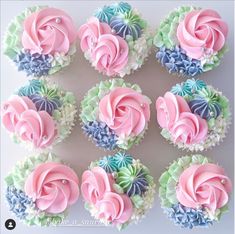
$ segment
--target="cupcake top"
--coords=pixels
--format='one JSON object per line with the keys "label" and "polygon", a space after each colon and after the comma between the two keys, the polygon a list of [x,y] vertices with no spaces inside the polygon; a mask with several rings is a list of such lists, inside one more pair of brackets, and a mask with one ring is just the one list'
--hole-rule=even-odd
{"label": "cupcake top", "polygon": [[111,5],[106,5],[100,8],[95,11],[93,17],[89,18],[87,22],[80,27],[78,34],[81,41],[80,42],[81,49],[84,53],[85,56],[95,68],[98,71],[108,76],[117,76],[122,77],[141,67],[145,59],[148,55],[151,49],[152,41],[152,36],[145,20],[143,20],[139,13],[127,3],[123,2],[119,2]]}
{"label": "cupcake top", "polygon": [[202,227],[206,227],[213,224],[214,221],[218,221],[224,212],[228,210],[227,206],[229,199],[229,195],[232,190],[232,184],[230,179],[226,175],[223,168],[213,163],[207,158],[201,155],[191,155],[182,157],[173,162],[161,176],[159,180],[160,185],[159,192],[159,196],[161,200],[161,205],[168,217],[175,222],[175,224],[185,228],[191,228],[199,226]]}
{"label": "cupcake top", "polygon": [[158,28],[154,38],[154,43],[158,50],[156,56],[160,63],[167,68],[170,73],[178,73],[180,76],[193,77],[197,75],[210,70],[219,65],[221,57],[222,57],[226,50],[226,40],[228,33],[228,26],[221,18],[219,14],[214,10],[210,9],[204,9],[187,6],[182,6],[172,11],[160,24],[159,28]]}
{"label": "cupcake top", "polygon": [[77,110],[75,96],[70,92],[66,92],[60,89],[55,84],[51,84],[44,80],[30,80],[28,85],[22,87],[13,95],[9,99],[3,103],[1,110],[1,118],[3,127],[7,130],[15,142],[23,145],[30,149],[41,149],[50,148],[65,139],[70,133],[76,118]]}
{"label": "cupcake top", "polygon": [[165,138],[180,148],[192,151],[202,151],[216,145],[224,138],[230,123],[231,115],[229,108],[229,101],[222,93],[216,90],[211,86],[207,85],[203,80],[188,79],[187,81],[172,87],[171,91],[166,92],[163,97],[159,97],[156,102],[157,118],[158,123],[162,129],[161,134]]}
{"label": "cupcake top", "polygon": [[150,99],[142,94],[142,92],[139,86],[135,84],[133,85],[126,83],[121,79],[113,79],[111,80],[103,81],[96,85],[96,86],[89,90],[87,94],[81,103],[81,109],[80,116],[82,123],[82,127],[86,135],[95,142],[97,146],[108,150],[121,149],[130,149],[134,144],[138,144],[146,131],[150,117]]}
{"label": "cupcake top", "polygon": [[46,226],[59,224],[65,217],[67,213],[67,208],[75,203],[79,196],[79,181],[75,172],[68,166],[64,164],[54,155],[50,153],[43,153],[28,157],[28,158],[22,162],[18,162],[13,169],[5,179],[7,187],[6,192],[6,199],[11,210],[16,216],[18,218],[26,224],[31,225]]}
{"label": "cupcake top", "polygon": [[57,72],[70,63],[72,56],[76,51],[76,44],[77,33],[76,28],[71,17],[61,10],[44,6],[37,6],[28,8],[11,22],[6,32],[4,43],[3,51],[16,65],[19,71],[23,70],[26,72],[27,76],[40,77],[51,75]]}
{"label": "cupcake top", "polygon": [[114,225],[120,230],[124,228],[133,222],[138,222],[152,206],[154,200],[155,186],[153,179],[148,170],[139,160],[135,160],[132,156],[123,152],[119,152],[114,155],[106,156],[96,161],[91,163],[89,169],[83,173],[82,177],[81,190],[85,202],[85,206],[95,218],[99,220],[106,225]]}

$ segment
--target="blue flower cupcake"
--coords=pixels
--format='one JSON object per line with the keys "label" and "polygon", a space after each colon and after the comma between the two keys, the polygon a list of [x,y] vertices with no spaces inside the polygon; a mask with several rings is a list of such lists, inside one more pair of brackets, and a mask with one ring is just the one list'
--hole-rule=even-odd
{"label": "blue flower cupcake", "polygon": [[84,24],[80,28],[78,34],[80,40],[80,45],[81,49],[84,53],[85,58],[91,63],[93,67],[101,73],[110,77],[123,77],[140,68],[150,53],[152,45],[152,34],[146,21],[141,17],[140,13],[129,4],[125,2],[121,2],[104,6],[96,10],[91,18]]}
{"label": "blue flower cupcake", "polygon": [[85,207],[91,214],[94,217],[106,225],[112,225],[121,230],[128,226],[129,224],[138,222],[143,218],[148,210],[152,207],[155,195],[156,186],[153,179],[147,167],[140,162],[140,160],[134,158],[130,155],[124,152],[119,152],[113,155],[109,155],[91,163],[88,169],[82,174],[81,190],[85,203]]}
{"label": "blue flower cupcake", "polygon": [[232,191],[232,182],[226,175],[224,169],[207,158],[201,155],[191,155],[189,156],[185,156],[178,159],[172,163],[160,177],[159,182],[160,185],[159,190],[159,196],[161,201],[161,205],[168,218],[174,222],[178,226],[191,229],[197,227],[208,227],[219,221],[221,217],[228,209],[229,196]]}
{"label": "blue flower cupcake", "polygon": [[106,150],[116,150],[121,149],[126,150],[139,143],[143,137],[148,127],[148,123],[150,119],[150,105],[151,101],[147,96],[143,95],[140,87],[135,84],[125,83],[123,79],[115,79],[102,81],[94,87],[89,90],[81,103],[80,117],[82,124],[82,128],[84,132],[97,146]]}
{"label": "blue flower cupcake", "polygon": [[18,162],[13,169],[7,176],[5,180],[7,187],[5,197],[10,210],[17,218],[25,224],[31,226],[31,225],[42,226],[59,225],[67,215],[69,206],[70,206],[77,202],[79,195],[79,180],[75,172],[61,161],[53,154],[49,153],[42,153],[40,154],[32,155],[21,162]]}
{"label": "blue flower cupcake", "polygon": [[203,9],[195,7],[183,6],[172,11],[160,24],[156,32],[154,39],[154,44],[157,49],[156,57],[160,64],[167,69],[169,73],[176,74],[180,76],[190,78],[211,70],[218,66],[222,57],[227,50],[226,41],[228,30],[227,24],[222,20],[220,16],[215,10],[209,9]]}
{"label": "blue flower cupcake", "polygon": [[37,149],[39,150],[52,148],[53,146],[62,141],[70,134],[75,122],[77,114],[77,109],[75,96],[71,92],[67,92],[61,89],[56,84],[51,84],[45,80],[41,80],[31,79],[28,85],[22,87],[11,96],[8,100],[3,103],[1,110],[1,119],[3,127],[5,128],[12,138],[15,143],[20,144],[29,149]]}
{"label": "blue flower cupcake", "polygon": [[55,8],[51,8],[44,6],[33,6],[35,7],[30,7],[25,10],[10,23],[5,35],[3,45],[3,53],[9,57],[15,64],[18,68],[19,71],[24,71],[29,76],[41,78],[42,77],[49,76],[61,70],[70,64],[72,58],[76,51],[77,30],[70,16],[63,11]]}
{"label": "blue flower cupcake", "polygon": [[158,123],[162,129],[161,134],[164,138],[178,147],[178,148],[193,151],[202,151],[210,148],[221,142],[225,136],[229,127],[231,120],[231,113],[229,107],[229,100],[220,92],[201,80],[196,80],[193,78],[185,81],[172,87],[170,91],[166,92],[163,97],[158,97],[156,102],[157,118]]}

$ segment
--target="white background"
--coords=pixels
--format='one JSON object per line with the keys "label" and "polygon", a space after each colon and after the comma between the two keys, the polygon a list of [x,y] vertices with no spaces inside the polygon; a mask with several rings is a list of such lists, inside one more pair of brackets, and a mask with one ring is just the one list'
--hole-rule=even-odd
{"label": "white background", "polygon": [[[150,169],[154,177],[156,182],[166,166],[175,159],[188,153],[177,149],[167,143],[160,135],[160,130],[156,122],[155,101],[158,96],[162,95],[176,83],[181,82],[180,78],[168,74],[165,69],[160,66],[155,59],[154,51],[140,71],[137,71],[130,76],[126,77],[126,81],[139,84],[142,88],[143,92],[151,98],[153,103],[151,107],[151,121],[149,129],[142,143],[129,151],[135,156],[141,159]],[[233,31],[234,27],[233,22],[234,6],[232,1],[190,1],[186,2],[180,1],[132,1],[130,3],[141,11],[143,16],[147,19],[153,29],[155,30],[163,18],[174,8],[183,4],[200,6],[206,8],[211,8],[217,10],[228,24],[230,30],[227,43],[230,49],[222,61],[220,66],[214,70],[200,76],[203,79],[210,84],[219,89],[230,99],[232,108],[234,99],[233,92],[234,72],[233,68],[234,64],[233,57]],[[48,234],[57,233],[100,233],[104,234],[119,233],[116,229],[111,227],[87,226],[80,225],[85,222],[93,222],[88,213],[83,207],[83,202],[81,196],[78,203],[71,208],[68,219],[71,223],[75,220],[80,226],[67,227],[53,227],[47,228],[31,227],[23,226],[16,218],[17,226],[14,231],[7,231],[4,226],[5,219],[15,218],[9,211],[4,199],[5,188],[3,179],[18,160],[21,160],[30,153],[18,145],[12,143],[5,131],[2,128],[1,141],[1,187],[2,191],[1,195],[1,227],[2,233],[15,233],[19,234],[40,233]],[[109,2],[92,1],[1,1],[1,39],[8,24],[12,18],[22,12],[26,7],[34,5],[47,5],[60,8],[66,11],[74,20],[78,27],[86,21],[96,8]],[[107,153],[95,147],[93,143],[88,141],[82,132],[78,121],[71,135],[65,142],[55,147],[54,151],[60,157],[70,163],[80,176],[87,167],[91,161]],[[86,92],[99,81],[107,78],[97,73],[84,58],[79,48],[75,59],[69,68],[51,78],[62,87],[75,93],[79,104]],[[189,233],[189,230],[177,227],[165,217],[160,207],[158,196],[156,198],[153,209],[149,212],[144,220],[138,225],[132,225],[126,228],[122,233],[149,233],[159,233],[170,234]],[[24,73],[16,71],[7,58],[1,54],[1,101],[5,100],[18,88],[26,83],[27,79]],[[233,157],[234,153],[233,138],[233,127],[232,125],[229,132],[223,143],[216,147],[204,153],[225,168],[229,176],[233,179]],[[216,223],[208,229],[195,229],[191,231],[192,233],[209,234],[229,234],[233,233],[233,201],[231,198],[230,205],[230,211],[223,216],[220,223]]]}

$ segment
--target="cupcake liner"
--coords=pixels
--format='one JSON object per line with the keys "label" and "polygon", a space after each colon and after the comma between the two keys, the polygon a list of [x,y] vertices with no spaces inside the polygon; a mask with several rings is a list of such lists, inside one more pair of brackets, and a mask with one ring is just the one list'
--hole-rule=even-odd
{"label": "cupcake liner", "polygon": [[[39,150],[52,149],[57,144],[61,142],[69,136],[75,124],[77,113],[76,99],[73,93],[62,90],[55,84],[50,83],[45,80],[38,80],[34,79],[29,81],[28,85],[22,87],[2,105],[2,124],[8,131],[14,142],[21,145],[30,150],[34,149]],[[24,109],[20,109],[22,104]],[[29,138],[29,134],[33,133]],[[27,117],[25,113],[25,112],[27,112]],[[39,120],[38,124],[36,120]],[[23,126],[25,123],[25,129]],[[35,117],[35,119],[30,119]]]}
{"label": "cupcake liner", "polygon": [[[146,131],[148,127],[148,120],[146,119],[145,125],[143,129],[140,133],[136,135],[132,133],[128,135],[117,133],[117,129],[114,129],[109,123],[104,121],[100,119],[101,110],[99,110],[99,106],[102,99],[103,100],[105,96],[110,95],[110,93],[120,88],[127,88],[132,90],[130,91],[135,93],[133,95],[137,94],[141,96],[146,103],[146,107],[141,107],[141,103],[136,104],[142,108],[149,108],[149,104],[151,103],[150,99],[142,94],[140,87],[136,84],[125,83],[123,79],[117,79],[102,81],[94,87],[90,89],[83,99],[81,103],[80,110],[80,117],[82,128],[84,132],[97,146],[106,150],[116,150],[121,149],[125,150],[129,149],[134,145],[138,145],[143,138]],[[124,101],[123,106],[128,105]],[[129,120],[124,120],[123,124]]]}
{"label": "cupcake liner", "polygon": [[[73,186],[73,192],[67,190],[70,194],[70,196],[74,196],[77,198],[72,201],[68,201],[70,206],[71,205],[76,202],[79,195],[78,180],[77,176],[73,170],[59,159],[57,156],[51,153],[40,153],[26,158],[24,161],[18,162],[5,179],[6,185],[6,201],[11,212],[22,222],[27,225],[48,226],[53,225],[51,226],[59,225],[68,214],[68,204],[59,212],[51,211],[52,207],[59,204],[55,204],[56,200],[46,207],[42,208],[40,201],[41,194],[36,194],[37,192],[34,187],[35,183],[31,181],[33,183],[29,190],[27,183],[30,183],[30,179],[35,179],[35,173],[38,173],[38,170],[41,170],[41,174],[37,175],[40,177],[42,173],[44,176],[42,184],[37,186],[48,186],[47,194],[43,194],[50,199],[50,192],[49,187],[53,186],[50,180],[54,181],[56,186],[66,186],[66,183],[72,183],[68,186]],[[61,179],[58,176],[58,172],[63,166],[63,173],[60,172]],[[38,169],[46,166],[47,169]],[[47,178],[47,182],[45,182],[45,178]],[[54,174],[57,178],[53,177]],[[34,195],[32,195],[34,190]]]}
{"label": "cupcake liner", "polygon": [[[201,8],[192,6],[182,6],[173,10],[169,14],[160,24],[155,34],[153,42],[156,48],[156,58],[161,65],[167,69],[169,73],[185,78],[191,78],[213,69],[219,65],[221,59],[228,49],[224,40],[222,45],[218,45],[217,40],[215,40],[213,45],[208,46],[210,42],[205,38],[199,38],[204,36],[200,35],[200,27],[204,29],[207,27],[211,29],[211,31],[215,30],[218,35],[223,35],[223,41],[227,36],[227,27],[226,23],[222,21],[220,16],[216,11],[208,9],[205,10]],[[195,51],[199,50],[199,40],[206,41],[205,44],[201,44],[202,55],[198,55]],[[203,19],[208,16],[209,20],[207,22]],[[193,18],[193,14],[197,14],[197,19]],[[181,33],[181,27],[185,27],[182,34]],[[214,26],[210,23],[214,21]],[[188,35],[188,39],[184,34],[184,33]],[[197,22],[192,23],[193,20]],[[194,44],[190,43],[194,41]]]}
{"label": "cupcake liner", "polygon": [[[164,97],[165,99],[167,95],[172,95],[171,98],[175,98],[179,100],[175,106],[187,105],[186,110],[179,110],[179,115],[171,126],[166,126],[162,127],[161,135],[172,144],[180,149],[191,151],[201,151],[209,149],[219,144],[225,137],[230,125],[231,121],[231,114],[229,106],[229,101],[222,93],[211,86],[206,84],[203,80],[188,79],[186,82],[183,82],[172,87],[171,91],[166,93]],[[198,133],[193,132],[193,136],[190,140],[189,130],[184,129],[188,126],[182,124],[181,128],[186,131],[185,139],[183,139],[183,135],[176,129],[181,117],[185,112],[194,114],[193,118],[197,117],[200,124],[197,128]],[[157,110],[160,116],[161,108],[157,103],[162,98],[160,97],[156,103]],[[205,130],[204,137],[199,136]],[[180,102],[179,97],[185,99]],[[158,123],[161,125],[159,121],[162,121],[158,118]],[[179,134],[177,139],[176,133],[180,133]],[[170,116],[173,114],[169,112]]]}
{"label": "cupcake liner", "polygon": [[[79,30],[79,36],[81,40],[81,48],[84,53],[84,57],[90,62],[93,67],[101,73],[110,77],[123,77],[132,73],[141,67],[151,52],[153,39],[152,32],[145,20],[143,20],[139,12],[131,7],[128,3],[122,2],[110,5],[106,5],[96,10],[93,16],[88,20],[86,24],[82,25]],[[101,50],[102,56],[109,56],[109,65],[105,66],[102,62],[97,61],[101,58],[96,57],[96,53],[103,42],[104,38],[109,41],[103,44],[109,46],[109,42],[117,47],[116,55],[109,54],[103,55],[104,51]],[[100,34],[93,38],[93,37],[96,32],[92,33],[91,32],[96,26]],[[88,41],[90,36],[92,42],[90,45]],[[124,52],[119,52],[120,48]],[[125,52],[125,58],[123,55]]]}
{"label": "cupcake liner", "polygon": [[[53,51],[44,51],[43,47],[37,48],[35,43],[28,46],[24,45],[23,40],[24,35],[28,35],[30,39],[31,35],[26,31],[27,26],[24,27],[24,23],[31,17],[33,16],[36,18],[33,18],[35,24],[36,30],[44,30],[42,26],[37,25],[37,18],[36,14],[49,9],[57,12],[44,13],[51,18],[47,20],[47,24],[52,24],[52,27],[57,28],[53,21],[58,25],[62,23],[64,17],[71,21],[70,28],[71,29],[65,27],[66,30],[72,30],[71,28],[74,27],[72,20],[66,13],[54,8],[50,8],[46,6],[33,6],[25,9],[22,13],[15,17],[9,25],[5,34],[3,41],[3,52],[17,67],[19,71],[24,71],[29,76],[40,78],[44,78],[52,75],[60,71],[69,65],[72,61],[76,52],[76,37],[71,41],[69,40],[70,45],[68,51],[57,48]],[[68,32],[75,35],[76,31],[75,28],[73,28],[74,32]],[[30,43],[34,43],[32,38]],[[44,45],[48,47],[51,45]],[[43,42],[41,46],[44,46]],[[31,46],[33,48],[28,48]]]}
{"label": "cupcake liner", "polygon": [[[146,213],[153,205],[156,187],[152,177],[147,167],[142,164],[139,159],[135,159],[130,155],[124,152],[120,151],[115,154],[106,156],[96,161],[91,162],[88,170],[83,173],[82,180],[81,189],[85,203],[85,208],[90,212],[93,217],[106,225],[112,225],[121,230],[130,224],[137,223],[144,218]],[[124,200],[123,214],[105,214],[102,216],[99,204],[102,204],[107,199],[107,197],[117,197]],[[88,192],[90,185],[92,188],[92,179],[106,180],[108,178],[109,183],[106,183],[106,190],[102,190],[102,188],[96,187],[100,192],[94,200],[90,200],[90,196]],[[108,204],[104,204],[103,209],[108,211]],[[109,220],[104,217],[114,217]]]}
{"label": "cupcake liner", "polygon": [[[159,195],[162,209],[169,219],[173,221],[178,226],[183,228],[208,227],[216,221],[219,221],[221,217],[228,209],[227,202],[222,205],[220,205],[219,199],[215,198],[216,208],[214,211],[210,203],[214,201],[208,199],[205,203],[206,197],[210,195],[207,190],[213,191],[218,189],[218,193],[223,190],[229,194],[231,191],[231,182],[229,178],[225,176],[224,170],[216,164],[213,164],[210,159],[197,153],[196,155],[189,155],[179,158],[169,165],[165,172],[163,172],[159,179]],[[182,195],[187,193],[187,188],[191,188],[195,189],[195,195],[190,194],[182,200]],[[186,184],[192,182],[190,187],[186,187],[190,185],[185,185],[185,192],[184,189],[184,180],[187,170],[193,170],[188,176],[187,174]],[[188,205],[182,204],[190,201],[192,199],[192,204]],[[205,195],[200,198],[201,193]],[[218,171],[215,174],[214,170]],[[207,180],[203,181],[205,177]],[[221,185],[217,184],[218,181]],[[196,173],[194,171],[196,167]],[[195,196],[192,198],[189,196]],[[216,185],[220,187],[216,187]]]}

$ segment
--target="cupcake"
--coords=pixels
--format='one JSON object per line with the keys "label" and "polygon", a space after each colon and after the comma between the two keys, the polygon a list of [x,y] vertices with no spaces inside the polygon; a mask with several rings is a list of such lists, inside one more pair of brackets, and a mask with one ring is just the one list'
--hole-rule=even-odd
{"label": "cupcake", "polygon": [[89,169],[84,172],[82,176],[81,192],[85,201],[85,207],[91,214],[95,218],[106,225],[112,225],[116,227],[120,230],[132,223],[136,223],[145,216],[146,212],[151,208],[154,200],[155,190],[155,184],[152,177],[149,172],[148,168],[141,163],[138,159],[136,160],[130,155],[123,152],[119,152],[111,156],[106,156],[98,160],[91,163]]}
{"label": "cupcake", "polygon": [[9,57],[15,64],[18,68],[18,70],[26,72],[27,76],[38,77],[42,77],[49,76],[61,70],[70,64],[72,58],[76,51],[76,47],[77,31],[72,19],[69,15],[63,11],[55,8],[51,8],[44,6],[35,6],[28,8],[14,19],[9,25],[4,39],[3,48],[3,53]]}
{"label": "cupcake", "polygon": [[78,34],[80,41],[80,45],[81,49],[84,53],[85,58],[89,61],[96,70],[105,75],[111,77],[115,76],[122,77],[141,67],[151,51],[152,43],[152,35],[148,25],[137,10],[132,8],[128,3],[122,2],[121,2],[110,5],[106,5],[96,10],[91,18],[89,18],[87,22],[80,27]]}
{"label": "cupcake", "polygon": [[10,210],[19,220],[28,225],[47,226],[60,224],[67,215],[69,206],[73,205],[78,200],[79,194],[79,181],[75,172],[68,166],[63,163],[54,155],[50,153],[44,153],[35,155],[29,157],[22,162],[18,162],[13,169],[5,179],[7,187],[6,192],[6,200],[9,206]]}
{"label": "cupcake", "polygon": [[70,92],[62,91],[56,84],[51,84],[45,80],[29,80],[29,84],[20,88],[20,89],[6,101],[3,104],[1,108],[1,119],[3,127],[7,130],[14,141],[15,142],[23,145],[30,149],[42,149],[51,148],[56,144],[65,139],[71,132],[73,126],[76,119],[77,111],[75,96]]}
{"label": "cupcake", "polygon": [[148,97],[143,95],[139,86],[135,84],[125,83],[123,79],[111,79],[113,80],[102,81],[94,87],[89,90],[81,103],[81,108],[80,117],[82,124],[82,128],[84,132],[97,146],[107,150],[123,149],[125,150],[129,149],[134,145],[139,143],[143,137],[148,125],[150,118],[150,105],[151,101]]}
{"label": "cupcake", "polygon": [[161,176],[159,180],[160,187],[159,188],[159,196],[161,201],[161,205],[168,218],[173,221],[177,225],[183,228],[206,227],[212,225],[215,221],[219,221],[221,217],[228,209],[229,194],[232,192],[232,184],[230,180],[226,175],[223,168],[213,163],[207,158],[201,155],[191,155],[182,157],[173,162]]}
{"label": "cupcake", "polygon": [[157,49],[156,57],[163,67],[167,69],[169,73],[176,74],[183,77],[191,78],[203,73],[211,70],[218,66],[222,57],[227,50],[226,44],[226,40],[228,32],[228,26],[221,18],[219,14],[214,10],[210,9],[202,9],[197,7],[187,6],[182,6],[172,11],[160,24],[154,37],[154,42],[153,42]]}
{"label": "cupcake", "polygon": [[163,97],[159,97],[156,102],[157,117],[157,121],[161,128],[162,128],[161,135],[179,148],[182,149],[186,149],[192,151],[202,151],[212,147],[221,142],[225,136],[231,120],[231,114],[229,108],[229,103],[228,99],[215,89],[201,80],[195,80],[193,78],[179,84],[174,85],[171,90],[165,93]]}

